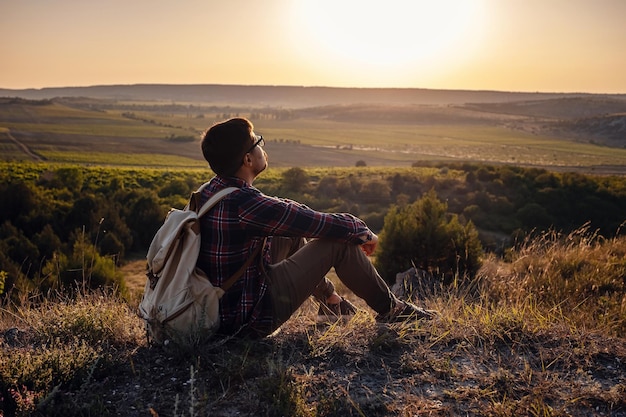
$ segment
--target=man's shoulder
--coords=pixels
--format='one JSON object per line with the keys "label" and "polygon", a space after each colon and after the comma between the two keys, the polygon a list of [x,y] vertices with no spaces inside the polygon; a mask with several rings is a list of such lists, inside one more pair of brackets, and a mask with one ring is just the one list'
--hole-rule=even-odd
{"label": "man's shoulder", "polygon": [[224,189],[230,187],[239,188],[229,193],[225,198],[225,201],[230,201],[236,203],[234,204],[242,205],[253,200],[259,200],[272,199],[256,188],[251,186],[246,186],[238,187],[234,185],[229,185],[225,187],[222,186],[213,188],[214,187],[210,187],[204,197],[206,199],[210,198],[211,195]]}

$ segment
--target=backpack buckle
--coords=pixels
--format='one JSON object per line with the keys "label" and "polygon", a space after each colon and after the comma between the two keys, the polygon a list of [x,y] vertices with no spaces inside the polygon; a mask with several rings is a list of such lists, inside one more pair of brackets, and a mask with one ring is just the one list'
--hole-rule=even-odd
{"label": "backpack buckle", "polygon": [[153,274],[152,270],[148,270],[148,271],[146,274],[147,277],[150,283],[149,285],[150,289],[154,290],[156,286],[159,279],[159,276]]}

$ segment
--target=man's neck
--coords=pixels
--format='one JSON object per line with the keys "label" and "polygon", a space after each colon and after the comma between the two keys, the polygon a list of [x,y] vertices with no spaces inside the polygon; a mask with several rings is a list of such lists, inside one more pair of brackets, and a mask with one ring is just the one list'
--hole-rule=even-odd
{"label": "man's neck", "polygon": [[239,170],[233,175],[236,177],[246,182],[248,185],[252,186],[253,182],[256,177],[250,172],[241,172],[244,170]]}

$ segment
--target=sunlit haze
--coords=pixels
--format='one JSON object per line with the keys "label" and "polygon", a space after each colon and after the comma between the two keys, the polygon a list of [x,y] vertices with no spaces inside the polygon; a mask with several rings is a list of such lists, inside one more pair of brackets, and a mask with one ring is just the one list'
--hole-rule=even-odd
{"label": "sunlit haze", "polygon": [[82,0],[0,0],[0,54],[2,61],[0,88],[31,88],[145,83],[196,84],[293,85],[347,87],[401,87],[517,91],[626,93],[626,24],[626,1],[616,0],[265,0],[180,1],[148,0],[90,2]]}

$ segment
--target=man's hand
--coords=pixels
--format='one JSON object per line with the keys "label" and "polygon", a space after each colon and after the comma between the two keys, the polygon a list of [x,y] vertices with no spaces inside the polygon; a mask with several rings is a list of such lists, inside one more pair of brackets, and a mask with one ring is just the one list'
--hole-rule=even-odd
{"label": "man's hand", "polygon": [[375,233],[371,233],[371,240],[369,240],[360,245],[365,254],[369,256],[374,252],[377,246],[378,242],[378,237]]}

